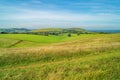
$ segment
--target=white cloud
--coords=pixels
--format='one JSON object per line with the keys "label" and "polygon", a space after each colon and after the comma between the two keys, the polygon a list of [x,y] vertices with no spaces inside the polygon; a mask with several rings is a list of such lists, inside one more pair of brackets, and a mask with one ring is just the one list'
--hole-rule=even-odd
{"label": "white cloud", "polygon": [[88,13],[84,14],[79,14],[73,13],[61,12],[63,11],[59,12],[61,11],[57,12],[53,11],[48,11],[34,10],[23,9],[19,9],[21,12],[22,10],[22,12],[18,14],[13,14],[12,16],[12,14],[5,17],[4,18],[4,19],[13,20],[54,20],[54,21],[56,20],[61,21],[59,20],[64,21],[82,21],[80,22],[85,21],[100,21],[104,22],[102,21],[107,21],[120,20],[120,16],[118,15],[111,14],[109,13],[105,13],[91,14],[86,14]]}
{"label": "white cloud", "polygon": [[9,21],[7,22],[14,21],[10,23],[5,22],[7,23],[0,22],[0,27],[3,26],[12,27],[14,26],[19,27],[23,26],[21,27],[31,27],[35,26],[36,28],[41,27],[57,27],[55,26],[60,27],[73,27],[73,26],[77,27],[81,26],[83,28],[88,28],[88,26],[92,26],[92,28],[98,28],[96,27],[102,28],[106,26],[107,28],[109,27],[113,27],[113,29],[116,25],[117,27],[120,26],[120,15],[109,13],[105,13],[103,12],[95,14],[85,13],[84,14],[78,13],[74,13],[57,10],[56,11],[44,10],[37,9],[37,10],[32,9],[28,9],[17,7],[10,7],[6,9],[9,10],[13,10],[17,13],[11,14],[13,13],[6,13],[5,15],[1,16],[0,20],[3,21],[1,20]]}

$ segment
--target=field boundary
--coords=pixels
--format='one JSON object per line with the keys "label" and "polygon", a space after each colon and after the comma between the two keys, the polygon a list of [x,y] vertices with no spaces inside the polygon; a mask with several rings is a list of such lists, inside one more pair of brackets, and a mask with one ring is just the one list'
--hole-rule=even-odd
{"label": "field boundary", "polygon": [[7,47],[9,48],[14,46],[24,41],[22,40],[20,40],[14,43]]}

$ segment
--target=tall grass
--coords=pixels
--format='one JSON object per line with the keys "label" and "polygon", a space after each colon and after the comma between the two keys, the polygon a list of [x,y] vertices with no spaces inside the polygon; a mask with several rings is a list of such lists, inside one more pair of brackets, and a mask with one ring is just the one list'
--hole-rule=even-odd
{"label": "tall grass", "polygon": [[97,34],[95,35],[82,35],[81,38],[71,41],[57,43],[49,45],[37,47],[35,48],[1,48],[0,51],[0,79],[3,80],[118,80],[120,79],[119,74],[120,76],[119,70],[120,72],[120,41],[119,34],[105,34],[99,35],[101,34]]}
{"label": "tall grass", "polygon": [[67,60],[58,61],[52,62],[50,64],[49,60],[48,63],[37,63],[24,66],[14,66],[3,68],[0,69],[1,75],[0,73],[1,79],[6,80],[6,79],[10,80],[14,79],[12,80],[105,80],[118,80],[120,79],[119,75],[120,75],[119,71],[120,69],[120,64],[119,59],[120,61],[120,56],[119,51],[111,51],[112,53],[109,52],[99,53],[99,55],[91,55],[79,58],[78,60],[78,58]]}

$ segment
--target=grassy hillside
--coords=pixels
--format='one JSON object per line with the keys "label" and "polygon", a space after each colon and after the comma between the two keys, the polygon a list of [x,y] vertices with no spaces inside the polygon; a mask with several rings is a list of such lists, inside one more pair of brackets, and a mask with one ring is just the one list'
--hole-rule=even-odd
{"label": "grassy hillside", "polygon": [[0,48],[3,47],[4,48],[9,47],[19,41],[19,40],[10,39],[6,38],[8,39],[4,38],[0,38]]}
{"label": "grassy hillside", "polygon": [[[16,41],[22,40],[22,42],[18,44],[15,45],[16,47],[19,46],[17,47],[21,46],[19,47],[29,46],[27,47],[33,46],[48,45],[52,43],[56,43],[68,41],[74,40],[80,37],[80,36],[75,35],[77,34],[72,34],[72,36],[70,37],[67,36],[67,34],[62,34],[58,36],[51,36],[53,35],[49,36],[38,35],[24,34],[0,34],[0,39],[9,39],[10,40],[11,38],[11,41],[13,40],[14,44]],[[8,41],[1,41],[1,45],[5,43],[7,44],[5,45],[9,45],[7,42]],[[10,42],[9,42],[10,44],[13,42]]]}
{"label": "grassy hillside", "polygon": [[45,45],[45,44],[38,43],[34,42],[27,41],[16,39],[4,38],[0,38],[0,48],[11,48],[15,47],[13,48],[20,47],[18,48],[29,47],[35,47]]}
{"label": "grassy hillside", "polygon": [[[102,37],[100,38],[110,37],[110,38],[115,36],[115,38],[119,37],[119,34],[94,34],[96,35],[92,34],[84,34],[77,36],[79,35],[74,34],[73,33],[71,37],[66,36],[68,35],[67,34],[63,34],[58,36],[52,36],[54,35],[48,36],[39,35],[23,34],[0,34],[0,41],[1,41],[0,45],[1,45],[0,47],[7,47],[13,44],[15,44],[15,45],[11,47],[32,47],[46,45],[51,45],[63,42],[72,42],[78,40],[82,41],[83,42],[85,42],[85,41],[83,41],[83,40],[87,39],[86,42],[89,42],[87,41],[91,41],[89,39],[93,40],[91,39]],[[22,40],[20,43],[16,44],[14,43],[20,42],[18,41]],[[73,43],[76,45],[79,43]],[[68,45],[71,43],[66,44]],[[5,45],[7,46],[4,46]]]}
{"label": "grassy hillside", "polygon": [[50,31],[55,32],[62,32],[62,29],[60,28],[43,28],[45,29],[40,29],[32,30],[32,32],[50,32],[48,31],[52,32]]}
{"label": "grassy hillside", "polygon": [[46,28],[42,29],[32,30],[32,32],[57,32],[68,33],[72,32],[70,33],[82,33],[89,32],[87,30],[79,28]]}
{"label": "grassy hillside", "polygon": [[35,42],[44,43],[51,43],[63,41],[67,40],[72,39],[75,37],[76,40],[76,37],[80,37],[74,34],[73,33],[72,37],[68,37],[67,34],[63,34],[59,36],[46,36],[38,35],[24,34],[2,34],[1,33],[0,38],[6,38],[15,39],[22,40]]}
{"label": "grassy hillside", "polygon": [[[0,39],[4,39],[2,38],[8,39],[21,40],[21,38],[24,42],[26,44],[31,42],[34,46],[36,42],[40,44],[42,44],[38,41],[33,40],[39,38],[39,39],[43,38],[46,40],[51,37],[51,38],[58,39],[56,43],[46,43],[49,44],[45,46],[41,46],[33,48],[22,48],[23,43],[22,42],[21,48],[0,48],[0,80],[119,80],[120,78],[120,72],[119,74],[120,68],[120,34],[85,34],[78,36],[71,37],[71,38],[64,35],[62,37],[63,41],[59,40],[57,36],[44,36],[24,35],[20,34],[18,35],[9,34],[5,35],[0,35]],[[2,40],[2,44],[4,41],[6,40]],[[21,42],[20,44],[16,44],[20,46]],[[10,42],[6,43],[9,44]],[[29,38],[32,37],[34,38]]]}
{"label": "grassy hillside", "polygon": [[7,28],[9,29],[4,28],[0,28],[0,34],[1,32],[10,33],[16,33],[14,32],[20,33],[29,32],[31,30],[24,28]]}

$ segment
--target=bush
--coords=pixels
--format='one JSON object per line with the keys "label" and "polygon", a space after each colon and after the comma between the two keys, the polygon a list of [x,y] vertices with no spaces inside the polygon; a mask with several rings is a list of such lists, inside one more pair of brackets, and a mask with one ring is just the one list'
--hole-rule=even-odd
{"label": "bush", "polygon": [[72,36],[70,32],[68,35],[68,37],[71,37]]}

